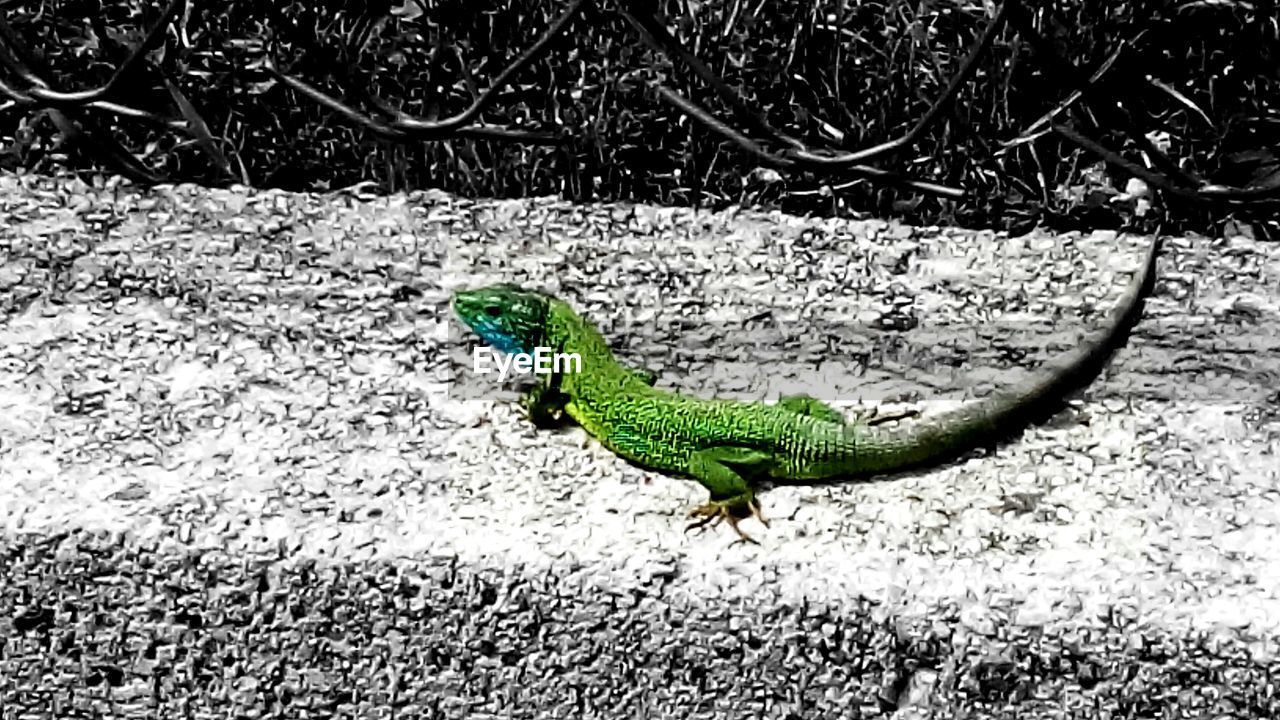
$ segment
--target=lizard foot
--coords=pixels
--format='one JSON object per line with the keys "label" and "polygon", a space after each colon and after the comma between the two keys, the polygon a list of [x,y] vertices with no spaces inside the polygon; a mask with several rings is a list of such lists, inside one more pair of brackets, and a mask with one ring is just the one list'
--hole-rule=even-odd
{"label": "lizard foot", "polygon": [[710,501],[689,511],[688,517],[698,519],[686,527],[686,533],[694,529],[717,525],[726,519],[740,539],[736,542],[745,542],[759,545],[757,541],[745,533],[739,526],[739,521],[747,517],[754,517],[767,528],[770,523],[763,517],[758,501],[753,497],[737,498],[725,501]]}

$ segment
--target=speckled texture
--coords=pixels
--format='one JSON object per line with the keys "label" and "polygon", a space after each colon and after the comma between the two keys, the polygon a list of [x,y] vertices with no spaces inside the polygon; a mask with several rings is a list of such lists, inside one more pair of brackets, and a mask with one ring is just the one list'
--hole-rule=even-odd
{"label": "speckled texture", "polygon": [[[0,648],[0,699],[6,717],[145,716],[492,717],[833,717],[860,710],[865,716],[1022,718],[1033,717],[1274,717],[1280,709],[1272,663],[1248,653],[1229,632],[1176,633],[1139,623],[1123,607],[1087,627],[1047,634],[1007,625],[987,633],[966,623],[963,610],[950,603],[933,609],[928,618],[909,619],[859,597],[795,603],[776,592],[779,570],[762,568],[756,597],[726,600],[688,593],[675,562],[651,577],[611,578],[590,566],[558,566],[534,574],[519,566],[481,568],[449,558],[352,566],[280,561],[274,554],[176,553],[130,537],[78,536],[41,539],[0,553],[0,570],[8,581],[0,607],[12,624]],[[13,605],[17,587],[30,592],[26,608]]]}
{"label": "speckled texture", "polygon": [[458,372],[467,350],[444,310],[450,288],[496,280],[536,280],[596,318],[624,355],[662,371],[661,383],[698,393],[766,397],[804,389],[843,405],[916,400],[926,413],[1020,376],[1091,328],[1133,269],[1144,239],[1110,235],[1010,238],[990,233],[737,213],[455,200],[434,193],[381,199],[175,188],[148,193],[0,175],[0,558],[0,717],[184,715],[392,715],[419,708],[426,717],[816,717],[850,707],[902,717],[1276,716],[1280,500],[1277,484],[1280,248],[1240,240],[1171,239],[1147,318],[1101,379],[1053,422],[996,451],[947,467],[862,484],[779,488],[762,496],[774,527],[752,529],[763,547],[731,545],[728,534],[682,534],[682,511],[703,498],[695,484],[645,473],[620,462],[575,431],[537,433],[517,415],[509,389]]}

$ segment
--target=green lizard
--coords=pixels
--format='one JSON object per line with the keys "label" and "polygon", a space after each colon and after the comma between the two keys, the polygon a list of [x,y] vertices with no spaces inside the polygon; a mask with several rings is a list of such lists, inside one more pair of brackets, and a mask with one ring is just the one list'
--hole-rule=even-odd
{"label": "green lizard", "polygon": [[695,521],[688,529],[727,520],[743,541],[756,542],[739,528],[738,520],[753,515],[767,526],[755,494],[760,482],[801,482],[863,477],[935,464],[1011,436],[1056,409],[1067,394],[1093,377],[1127,336],[1152,285],[1160,240],[1157,235],[1119,302],[1107,318],[1107,331],[1054,362],[1037,379],[932,418],[888,425],[875,422],[847,420],[841,412],[809,395],[782,397],[776,404],[700,398],[655,388],[655,374],[619,364],[599,331],[560,298],[506,284],[456,292],[450,303],[461,320],[497,351],[533,355],[538,347],[580,356],[578,371],[542,374],[522,402],[537,427],[553,427],[569,417],[614,453],[642,468],[695,479],[711,493],[709,501],[688,513]]}

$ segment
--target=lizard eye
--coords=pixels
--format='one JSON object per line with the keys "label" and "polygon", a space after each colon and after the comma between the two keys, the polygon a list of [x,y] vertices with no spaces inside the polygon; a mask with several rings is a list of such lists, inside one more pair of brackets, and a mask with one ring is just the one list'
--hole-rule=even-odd
{"label": "lizard eye", "polygon": [[495,305],[485,306],[484,312],[491,318],[498,318],[501,314],[501,309]]}

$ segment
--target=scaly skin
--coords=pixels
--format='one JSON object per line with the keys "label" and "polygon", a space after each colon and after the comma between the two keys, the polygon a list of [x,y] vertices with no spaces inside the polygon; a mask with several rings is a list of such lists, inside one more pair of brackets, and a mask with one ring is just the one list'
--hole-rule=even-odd
{"label": "scaly skin", "polygon": [[1159,237],[1153,240],[1143,264],[1108,318],[1106,332],[1048,366],[1037,379],[944,414],[906,424],[885,425],[876,421],[848,421],[839,411],[808,396],[789,396],[774,404],[698,398],[655,388],[653,374],[620,365],[597,329],[560,299],[507,285],[457,292],[452,303],[455,311],[470,328],[500,351],[533,353],[538,346],[581,356],[581,371],[543,375],[523,401],[531,419],[540,427],[555,426],[567,415],[614,453],[643,468],[695,479],[710,492],[710,501],[689,513],[699,519],[691,528],[726,519],[743,540],[754,542],[738,526],[739,519],[753,514],[763,522],[754,489],[760,481],[791,482],[855,478],[934,464],[1013,435],[1058,406],[1067,394],[1097,374],[1141,313],[1142,300],[1153,284]]}

